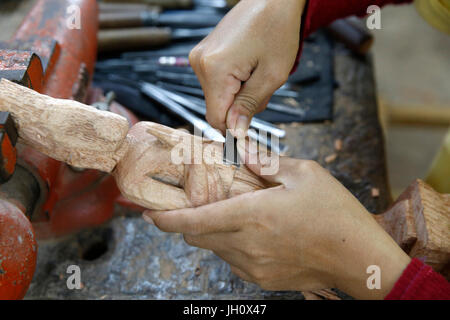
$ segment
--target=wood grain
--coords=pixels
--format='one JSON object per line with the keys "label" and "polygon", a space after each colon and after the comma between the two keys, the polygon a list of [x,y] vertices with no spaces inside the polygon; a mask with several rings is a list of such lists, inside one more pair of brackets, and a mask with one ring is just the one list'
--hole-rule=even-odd
{"label": "wood grain", "polygon": [[238,168],[223,164],[223,144],[201,139],[183,131],[174,129],[150,122],[141,122],[134,126],[130,131],[127,137],[128,150],[114,172],[117,183],[121,191],[127,198],[136,203],[152,210],[171,210],[198,206],[226,199],[244,193],[269,187],[269,185],[244,167]]}
{"label": "wood grain", "polygon": [[[270,186],[243,166],[239,169],[223,164],[223,144],[205,140],[185,132],[149,122],[138,123],[130,131],[127,119],[110,112],[100,111],[92,107],[70,100],[55,99],[6,80],[2,79],[0,83],[0,111],[7,111],[11,113],[19,134],[20,141],[28,145],[54,159],[65,162],[75,167],[93,169],[114,173],[119,188],[128,199],[151,210],[168,210],[199,206],[229,198],[243,193],[261,189]],[[193,150],[177,161],[173,155],[178,150]]]}
{"label": "wood grain", "polygon": [[420,259],[448,278],[450,277],[450,194],[441,194],[435,191],[423,181],[418,179],[404,191],[395,204],[384,214],[376,217],[376,219],[381,225],[393,238],[402,248],[409,255]]}

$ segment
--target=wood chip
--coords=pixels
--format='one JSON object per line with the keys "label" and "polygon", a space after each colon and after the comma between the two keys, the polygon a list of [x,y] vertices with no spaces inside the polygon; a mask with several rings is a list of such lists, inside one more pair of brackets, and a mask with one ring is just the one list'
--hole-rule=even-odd
{"label": "wood chip", "polygon": [[321,290],[313,291],[312,293],[327,300],[342,300],[333,290],[329,289],[325,289]]}
{"label": "wood chip", "polygon": [[343,146],[343,143],[341,139],[336,139],[334,143],[335,150],[337,151],[341,151]]}
{"label": "wood chip", "polygon": [[337,155],[338,154],[334,153],[330,155],[325,158],[325,162],[327,163],[331,163],[335,161],[337,157]]}
{"label": "wood chip", "polygon": [[323,300],[323,298],[319,296],[312,292],[302,292],[303,297],[304,295],[305,300],[311,301],[314,300]]}
{"label": "wood chip", "polygon": [[380,195],[380,190],[377,188],[372,188],[371,191],[371,196],[374,198],[378,198]]}

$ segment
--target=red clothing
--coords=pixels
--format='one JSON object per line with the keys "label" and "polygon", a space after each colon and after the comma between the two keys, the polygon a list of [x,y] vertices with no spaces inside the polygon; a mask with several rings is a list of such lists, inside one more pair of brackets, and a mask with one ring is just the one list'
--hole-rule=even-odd
{"label": "red clothing", "polygon": [[309,35],[320,28],[328,25],[335,20],[349,16],[354,15],[362,16],[366,15],[367,8],[372,5],[377,5],[381,7],[388,4],[410,3],[414,0],[307,0],[307,2],[302,20],[302,27],[300,48],[296,63],[293,70],[296,70],[303,46],[303,40]]}
{"label": "red clothing", "polygon": [[[409,265],[404,271],[392,290],[384,299],[391,300],[409,299],[422,300],[435,299],[450,300],[450,284],[445,278],[417,259],[413,259]],[[296,68],[300,57],[303,40],[309,35],[321,27],[325,26],[337,19],[346,17],[351,15],[366,16],[367,8],[371,5],[377,5],[381,7],[388,4],[396,4],[413,2],[410,0],[309,0],[306,5],[302,20],[302,29],[300,49],[297,61]]]}
{"label": "red clothing", "polygon": [[450,300],[450,284],[443,276],[436,272],[429,266],[417,259],[413,259],[396,283],[390,293],[384,298],[387,300]]}

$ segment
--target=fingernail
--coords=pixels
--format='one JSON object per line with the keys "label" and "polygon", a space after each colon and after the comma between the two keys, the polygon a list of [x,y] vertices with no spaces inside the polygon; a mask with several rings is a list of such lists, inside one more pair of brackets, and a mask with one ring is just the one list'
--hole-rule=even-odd
{"label": "fingernail", "polygon": [[249,120],[247,116],[241,115],[240,115],[237,120],[234,132],[235,132],[235,137],[238,139],[243,139],[247,136],[247,132],[249,127]]}
{"label": "fingernail", "polygon": [[248,150],[247,150],[249,154],[254,155],[259,153],[258,148],[258,143],[251,139],[250,139],[248,147]]}
{"label": "fingernail", "polygon": [[246,147],[246,139],[238,139],[236,144],[238,152],[242,160],[245,161]]}
{"label": "fingernail", "polygon": [[152,225],[155,225],[153,220],[146,214],[144,212],[143,217],[143,219],[148,223]]}

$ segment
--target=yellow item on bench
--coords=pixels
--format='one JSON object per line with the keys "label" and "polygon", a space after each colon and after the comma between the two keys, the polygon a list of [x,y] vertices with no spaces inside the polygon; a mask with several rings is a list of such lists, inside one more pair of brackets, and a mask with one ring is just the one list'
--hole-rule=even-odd
{"label": "yellow item on bench", "polygon": [[441,149],[434,161],[429,172],[426,182],[432,186],[435,190],[441,193],[450,193],[450,129],[445,138]]}
{"label": "yellow item on bench", "polygon": [[450,0],[415,0],[415,4],[418,11],[423,18],[431,25],[437,29],[450,35]]}

